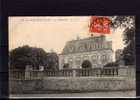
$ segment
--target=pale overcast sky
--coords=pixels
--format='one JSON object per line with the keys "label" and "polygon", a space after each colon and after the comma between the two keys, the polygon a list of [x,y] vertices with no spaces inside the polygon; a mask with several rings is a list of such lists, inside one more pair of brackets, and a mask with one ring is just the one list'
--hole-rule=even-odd
{"label": "pale overcast sky", "polygon": [[[48,52],[52,49],[56,52],[59,53],[61,53],[63,48],[64,48],[65,43],[70,40],[76,39],[77,35],[78,36],[81,38],[89,37],[90,35],[89,31],[88,30],[88,25],[90,17],[89,16],[85,16],[81,17],[79,16],[63,17],[65,16],[57,17],[59,16],[51,17],[43,17],[39,16],[41,17],[9,17],[9,48],[10,50],[16,48],[20,46],[27,45],[31,46],[40,47],[44,49],[44,50]],[[120,49],[124,47],[122,39],[122,29],[117,29],[116,31],[112,31],[111,29],[111,33],[106,37],[110,40],[112,40],[113,44],[113,50]]]}

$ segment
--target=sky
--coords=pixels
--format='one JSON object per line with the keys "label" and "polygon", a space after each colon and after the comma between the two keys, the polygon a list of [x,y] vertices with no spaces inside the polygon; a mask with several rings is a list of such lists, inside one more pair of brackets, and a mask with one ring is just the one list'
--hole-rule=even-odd
{"label": "sky", "polygon": [[[34,17],[36,16],[24,17],[17,17],[11,16],[13,17],[9,17],[9,50],[16,48],[20,46],[27,45],[35,47],[43,48],[46,52],[50,52],[52,50],[58,53],[58,54],[62,52],[62,50],[64,47],[66,42],[72,40],[74,40],[78,37],[82,38],[80,39],[85,38],[90,36],[89,28],[88,28],[90,17],[91,16],[60,16],[62,17],[56,16],[45,16],[47,17],[42,16]],[[108,40],[112,40],[112,48],[115,52],[118,49],[122,49],[124,46],[122,39],[123,29],[119,29],[121,28],[115,30],[111,29],[111,33],[107,35],[106,36]],[[97,35],[99,34],[95,34],[95,36]]]}

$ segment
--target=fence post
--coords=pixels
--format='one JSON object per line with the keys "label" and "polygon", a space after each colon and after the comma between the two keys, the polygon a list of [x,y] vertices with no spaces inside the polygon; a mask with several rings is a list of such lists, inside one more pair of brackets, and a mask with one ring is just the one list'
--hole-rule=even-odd
{"label": "fence post", "polygon": [[32,66],[30,65],[26,65],[25,70],[25,79],[30,79],[31,78]]}
{"label": "fence post", "polygon": [[37,77],[41,79],[43,78],[44,70],[44,66],[39,66],[39,71],[37,71]]}
{"label": "fence post", "polygon": [[74,68],[72,72],[73,73],[73,77],[76,77],[76,70]]}
{"label": "fence post", "polygon": [[118,69],[118,76],[121,76],[119,77],[123,76],[127,76],[128,74],[128,66],[120,66]]}

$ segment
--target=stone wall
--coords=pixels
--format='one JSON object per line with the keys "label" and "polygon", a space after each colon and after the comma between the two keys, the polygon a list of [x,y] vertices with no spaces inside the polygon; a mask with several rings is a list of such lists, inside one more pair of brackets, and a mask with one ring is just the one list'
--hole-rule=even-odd
{"label": "stone wall", "polygon": [[78,91],[76,92],[93,91],[118,91],[131,90],[135,90],[136,88],[136,75],[135,77],[136,70],[134,66],[129,66],[126,68],[122,68],[118,70],[118,72],[119,76],[105,76],[95,77],[97,76],[79,77],[43,77],[39,79],[31,79],[31,80],[27,78],[28,79],[22,80],[17,79],[19,80],[13,79],[15,80],[10,79],[9,84],[10,93],[17,93],[15,94],[22,93],[47,93],[50,91],[55,91],[69,92]]}
{"label": "stone wall", "polygon": [[50,91],[61,91],[65,92],[70,91],[68,92],[76,91],[80,92],[87,91],[103,91],[126,90],[135,90],[135,79],[130,78],[132,79],[130,80],[129,78],[129,80],[123,77],[79,77],[81,78],[77,77],[51,77],[41,80],[16,80],[10,81],[10,93],[48,93]]}

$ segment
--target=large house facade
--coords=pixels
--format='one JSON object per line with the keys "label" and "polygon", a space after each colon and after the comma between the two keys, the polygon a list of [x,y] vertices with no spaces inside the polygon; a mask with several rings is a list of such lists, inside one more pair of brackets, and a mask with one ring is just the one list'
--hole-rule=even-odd
{"label": "large house facade", "polygon": [[[77,68],[82,68],[86,67],[83,65],[87,65],[85,66],[93,68],[98,67],[102,67],[106,64],[113,61],[112,55],[113,55],[112,45],[112,41],[110,41],[106,40],[106,37],[102,35],[102,36],[93,37],[93,36],[87,38],[74,40],[70,41],[67,42],[61,54],[59,54],[59,69],[70,68],[70,69]],[[67,64],[67,68],[66,66]]]}

